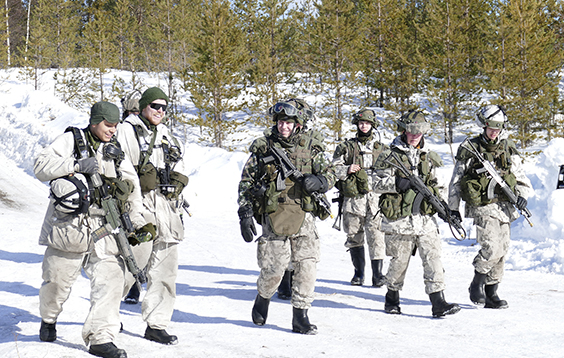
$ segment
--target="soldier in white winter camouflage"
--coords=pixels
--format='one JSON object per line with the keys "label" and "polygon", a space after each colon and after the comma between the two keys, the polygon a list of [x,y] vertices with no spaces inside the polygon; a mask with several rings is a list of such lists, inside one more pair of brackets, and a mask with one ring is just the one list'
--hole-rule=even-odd
{"label": "soldier in white winter camouflage", "polygon": [[[481,247],[473,262],[475,273],[469,289],[470,299],[473,303],[494,309],[507,308],[508,304],[497,295],[497,288],[503,277],[505,257],[507,254],[510,242],[510,224],[519,217],[518,210],[526,209],[528,196],[531,189],[531,183],[521,168],[521,158],[512,140],[499,138],[507,124],[507,117],[503,109],[496,105],[487,105],[477,113],[478,124],[484,129],[481,134],[471,139],[467,139],[460,145],[456,157],[456,161],[449,189],[449,208],[460,217],[459,207],[461,199],[465,201],[465,216],[473,219],[477,229],[477,240]],[[514,206],[487,173],[483,171],[484,167],[471,151],[475,148],[487,160],[491,163],[518,198]]]}
{"label": "soldier in white winter camouflage", "polygon": [[435,173],[435,168],[442,166],[442,161],[438,154],[430,150],[423,135],[430,130],[430,125],[421,111],[409,111],[401,117],[397,123],[401,135],[394,139],[389,149],[380,154],[376,164],[377,169],[374,180],[374,190],[381,194],[379,206],[383,215],[381,229],[386,235],[386,254],[392,257],[386,277],[388,291],[385,297],[385,312],[392,314],[401,314],[399,292],[403,287],[410,258],[418,251],[422,261],[425,289],[432,303],[432,316],[439,317],[457,313],[460,309],[459,305],[446,302],[443,293],[445,288],[444,271],[441,259],[441,241],[433,207],[423,200],[417,208],[417,194],[413,189],[410,180],[398,169],[394,165],[403,165],[414,175],[418,176],[435,195],[439,195],[439,186]]}
{"label": "soldier in white winter camouflage", "polygon": [[[270,300],[276,291],[290,262],[294,270],[292,284],[291,303],[293,307],[292,328],[294,332],[305,334],[317,334],[317,327],[310,323],[307,312],[313,302],[316,276],[316,265],[319,260],[320,250],[319,238],[315,224],[315,217],[326,218],[329,214],[315,198],[323,195],[336,181],[331,164],[324,151],[324,144],[311,132],[303,132],[303,123],[314,115],[304,100],[292,99],[278,102],[268,110],[276,125],[264,131],[264,137],[255,140],[250,147],[251,155],[243,169],[239,186],[238,211],[242,236],[246,242],[252,242],[256,233],[253,217],[262,227],[262,234],[258,239],[257,255],[260,274],[257,283],[258,292],[252,311],[252,321],[262,327],[266,322]],[[280,163],[272,153],[277,149],[281,150],[301,174],[285,175]]]}
{"label": "soldier in white winter camouflage", "polygon": [[343,229],[347,236],[345,244],[349,251],[354,268],[354,275],[351,281],[351,285],[363,285],[364,281],[365,257],[364,245],[366,236],[372,271],[372,286],[381,288],[385,283],[385,278],[382,273],[383,261],[385,254],[385,244],[384,233],[380,231],[381,216],[379,212],[378,204],[380,196],[372,191],[372,177],[374,165],[380,153],[387,148],[374,133],[374,129],[378,126],[374,111],[370,109],[363,109],[353,115],[352,123],[358,127],[356,137],[348,139],[336,147],[333,160],[336,175],[339,180],[336,185],[340,192],[341,208],[343,220]]}

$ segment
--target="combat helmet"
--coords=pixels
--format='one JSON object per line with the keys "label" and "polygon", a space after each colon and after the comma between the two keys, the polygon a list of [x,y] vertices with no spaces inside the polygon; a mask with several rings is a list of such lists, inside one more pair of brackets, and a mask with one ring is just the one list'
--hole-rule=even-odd
{"label": "combat helmet", "polygon": [[126,94],[121,100],[122,108],[124,113],[127,112],[140,112],[139,103],[139,101],[142,95],[140,91],[136,89]]}
{"label": "combat helmet", "polygon": [[496,105],[489,105],[482,108],[477,114],[477,120],[483,128],[488,127],[503,130],[506,126],[508,122],[507,116],[504,111],[503,107]]}
{"label": "combat helmet", "polygon": [[407,113],[403,114],[397,122],[397,130],[401,132],[405,131],[412,134],[426,134],[430,129],[430,124],[425,117],[422,111],[416,110],[409,110]]}
{"label": "combat helmet", "polygon": [[297,123],[301,125],[305,125],[307,121],[313,119],[314,115],[313,111],[309,105],[303,100],[294,98],[279,101],[274,105],[268,109],[268,114],[272,116],[273,120],[276,122],[281,119],[287,118],[289,117],[295,119]]}
{"label": "combat helmet", "polygon": [[84,175],[80,173],[76,173],[55,179],[51,182],[50,197],[56,210],[68,214],[75,214],[86,213],[90,205],[90,195],[87,181]]}
{"label": "combat helmet", "polygon": [[357,125],[360,121],[365,121],[371,123],[373,128],[375,128],[378,126],[379,122],[376,121],[376,117],[374,111],[370,109],[363,109],[354,114],[351,121],[353,125]]}

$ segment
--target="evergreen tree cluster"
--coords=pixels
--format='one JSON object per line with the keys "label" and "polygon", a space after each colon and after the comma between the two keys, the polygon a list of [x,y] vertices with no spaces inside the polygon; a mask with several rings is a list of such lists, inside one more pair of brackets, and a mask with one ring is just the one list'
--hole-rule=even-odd
{"label": "evergreen tree cluster", "polygon": [[[564,135],[562,115],[564,110],[558,88],[564,56],[563,2],[558,0],[189,0],[6,0],[0,11],[0,68],[16,68],[38,88],[42,73],[49,69],[56,69],[56,94],[66,102],[76,107],[122,94],[125,87],[140,88],[138,72],[164,73],[165,88],[174,104],[169,115],[181,123],[198,126],[213,144],[222,148],[241,123],[229,117],[230,113],[244,110],[256,125],[268,125],[263,111],[279,99],[294,96],[315,96],[314,106],[324,128],[337,142],[344,137],[343,124],[361,107],[382,107],[397,115],[418,106],[421,95],[429,99],[430,117],[446,143],[452,143],[455,131],[475,113],[485,92],[493,103],[503,105],[510,119],[513,136],[521,147]],[[112,85],[113,94],[105,93],[104,74],[112,69],[131,72],[130,83],[117,78]],[[186,93],[198,111],[197,118],[187,116],[175,100]]]}

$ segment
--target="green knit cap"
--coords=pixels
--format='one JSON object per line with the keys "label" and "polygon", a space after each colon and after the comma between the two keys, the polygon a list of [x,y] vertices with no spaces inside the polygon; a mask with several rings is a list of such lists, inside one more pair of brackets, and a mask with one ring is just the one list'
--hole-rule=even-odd
{"label": "green knit cap", "polygon": [[119,108],[114,104],[106,101],[102,101],[94,104],[91,108],[90,120],[90,124],[98,124],[105,120],[110,123],[120,123],[120,113]]}
{"label": "green knit cap", "polygon": [[162,99],[166,101],[168,105],[170,101],[168,97],[160,88],[156,87],[151,87],[144,91],[139,102],[139,108],[141,111],[146,108],[149,104],[158,99]]}

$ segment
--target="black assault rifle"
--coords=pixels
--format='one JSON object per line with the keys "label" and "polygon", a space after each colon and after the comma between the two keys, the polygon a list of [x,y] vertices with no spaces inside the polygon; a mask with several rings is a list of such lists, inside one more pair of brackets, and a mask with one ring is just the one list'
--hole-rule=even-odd
{"label": "black assault rifle", "polygon": [[[517,200],[518,198],[492,164],[492,163],[485,159],[481,153],[476,148],[470,140],[465,140],[471,147],[463,146],[463,147],[476,157],[483,167],[483,168],[477,170],[478,175],[479,174],[487,172],[491,178],[490,183],[488,186],[487,194],[489,199],[493,199],[495,196],[494,191],[496,184],[499,185],[503,192],[512,204],[516,207]],[[533,224],[529,219],[532,215],[530,211],[526,208],[519,210],[520,214],[524,217],[532,228]]]}
{"label": "black assault rifle", "polygon": [[[420,207],[423,200],[424,200],[434,208],[438,215],[444,222],[448,223],[454,237],[458,240],[460,240],[454,232],[453,226],[462,240],[467,236],[461,222],[457,217],[452,215],[452,212],[444,200],[438,198],[425,184],[419,176],[411,173],[403,164],[395,152],[392,151],[391,154],[385,160],[386,163],[398,169],[410,182],[411,188],[417,193],[412,206],[412,214],[420,214]],[[397,162],[395,163],[389,160],[390,156]]]}
{"label": "black assault rifle", "polygon": [[337,202],[338,204],[338,214],[332,227],[333,228],[339,231],[341,230],[342,215],[343,213],[344,195],[340,194],[339,192],[339,196],[332,199],[332,202]]}
{"label": "black assault rifle", "polygon": [[[292,178],[296,182],[301,181],[304,176],[304,174],[300,172],[290,160],[282,149],[271,146],[270,150],[281,171],[277,177],[276,188],[279,191],[285,189],[285,184],[284,182],[285,178]],[[325,196],[317,192],[310,193],[310,195],[318,205],[332,217],[331,212],[331,205]],[[268,158],[264,158],[266,163],[267,159]]]}
{"label": "black assault rifle", "polygon": [[125,233],[132,233],[134,230],[133,225],[127,212],[120,215],[117,200],[109,195],[100,174],[96,173],[91,176],[93,186],[98,190],[101,197],[101,206],[105,213],[104,217],[106,222],[104,226],[94,231],[93,236],[100,238],[109,235],[113,235],[117,244],[118,248],[127,268],[134,277],[139,289],[141,289],[141,284],[147,282],[146,276],[143,270],[139,269]]}

